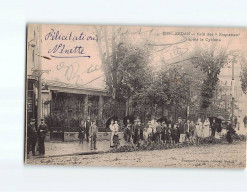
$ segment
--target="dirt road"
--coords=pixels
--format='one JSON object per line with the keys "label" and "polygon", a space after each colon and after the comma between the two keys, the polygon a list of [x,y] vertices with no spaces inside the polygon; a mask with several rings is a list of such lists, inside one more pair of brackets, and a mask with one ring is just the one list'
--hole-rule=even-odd
{"label": "dirt road", "polygon": [[168,167],[209,168],[246,168],[246,142],[236,142],[230,145],[228,144],[223,144],[203,146],[194,146],[183,148],[178,148],[166,150],[146,151],[131,152],[119,153],[112,153],[89,155],[85,155],[63,156],[59,157],[37,158],[31,158],[26,160],[28,164],[56,165],[64,165],[97,166],[111,166],[144,167]]}

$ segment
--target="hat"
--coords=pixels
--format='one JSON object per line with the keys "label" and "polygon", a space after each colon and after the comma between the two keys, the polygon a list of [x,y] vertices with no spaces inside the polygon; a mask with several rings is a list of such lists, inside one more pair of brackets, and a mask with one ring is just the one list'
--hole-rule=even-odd
{"label": "hat", "polygon": [[33,118],[32,117],[31,122],[35,122],[37,121]]}
{"label": "hat", "polygon": [[44,118],[39,119],[42,121],[44,121]]}

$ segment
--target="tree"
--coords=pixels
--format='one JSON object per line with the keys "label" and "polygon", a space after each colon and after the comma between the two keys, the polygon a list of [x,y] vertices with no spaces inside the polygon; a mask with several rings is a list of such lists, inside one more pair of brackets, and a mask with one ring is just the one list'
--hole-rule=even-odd
{"label": "tree", "polygon": [[127,100],[131,97],[133,93],[143,88],[145,80],[143,78],[147,77],[149,58],[149,49],[146,43],[133,43],[129,40],[130,34],[128,33],[121,33],[121,27],[112,27],[111,29],[107,27],[102,27],[96,28],[95,26],[95,30],[99,40],[98,43],[99,52],[101,57],[103,68],[105,75],[107,88],[108,92],[114,100]]}
{"label": "tree", "polygon": [[246,58],[242,56],[240,59],[241,71],[240,75],[241,85],[242,90],[246,95],[247,93],[247,62]]}
{"label": "tree", "polygon": [[148,49],[144,47],[142,47],[128,43],[121,43],[121,45],[119,45],[118,49],[113,52],[112,58],[115,58],[117,65],[115,74],[117,75],[117,79],[116,88],[115,88],[117,96],[116,96],[119,100],[122,96],[122,98],[127,99],[135,93],[142,89],[146,84],[146,79],[149,75],[149,69],[148,65],[149,61],[148,56]]}
{"label": "tree", "polygon": [[139,91],[133,96],[133,101],[136,107],[140,109],[148,109],[151,115],[155,115],[156,109],[161,108],[163,113],[164,109],[170,110],[174,107],[182,111],[186,111],[188,106],[194,107],[198,105],[198,100],[200,97],[201,84],[204,78],[203,72],[188,61],[184,61],[171,66],[163,62],[163,64],[159,70],[154,70],[149,74],[152,75],[150,79],[146,81],[146,85]]}
{"label": "tree", "polygon": [[227,61],[227,55],[226,50],[225,50],[221,48],[215,48],[215,46],[212,47],[207,49],[197,48],[195,50],[191,56],[191,62],[197,67],[198,67],[205,73],[206,77],[203,82],[203,84],[201,90],[201,96],[202,98],[201,103],[201,107],[204,108],[208,108],[210,105],[219,79],[218,78],[221,69]]}

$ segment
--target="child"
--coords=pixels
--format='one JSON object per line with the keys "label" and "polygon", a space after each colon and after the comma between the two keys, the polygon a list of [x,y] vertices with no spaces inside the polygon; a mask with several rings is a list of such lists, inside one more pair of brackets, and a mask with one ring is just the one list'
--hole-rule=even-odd
{"label": "child", "polygon": [[115,131],[113,138],[113,143],[115,148],[116,148],[120,145],[118,133]]}
{"label": "child", "polygon": [[91,150],[96,149],[97,149],[96,146],[96,141],[98,132],[98,128],[96,124],[96,121],[92,121],[92,125],[90,126],[90,130],[89,132],[91,140]]}

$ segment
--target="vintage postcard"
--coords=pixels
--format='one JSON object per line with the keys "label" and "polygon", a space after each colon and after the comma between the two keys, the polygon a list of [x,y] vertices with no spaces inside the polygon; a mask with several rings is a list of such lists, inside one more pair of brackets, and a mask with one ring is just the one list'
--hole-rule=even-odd
{"label": "vintage postcard", "polygon": [[27,28],[26,63],[26,97],[25,164],[60,165],[138,167],[218,168],[246,168],[247,99],[247,29],[241,28],[160,27],[156,26],[103,26],[36,24],[29,24]]}

